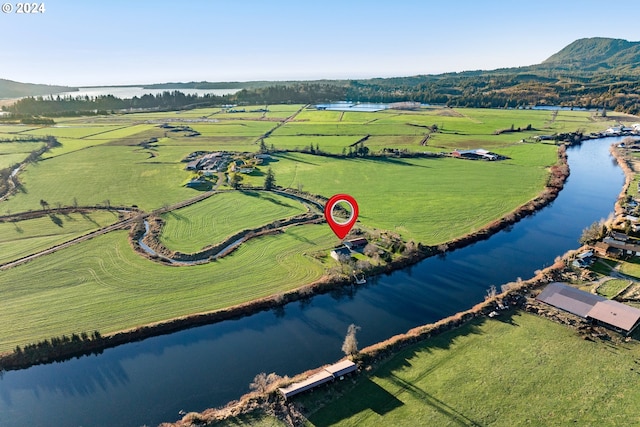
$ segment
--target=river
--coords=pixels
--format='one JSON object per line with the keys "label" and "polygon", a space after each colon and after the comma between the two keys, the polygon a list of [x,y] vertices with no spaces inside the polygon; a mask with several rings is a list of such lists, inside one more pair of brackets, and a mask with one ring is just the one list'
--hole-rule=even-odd
{"label": "river", "polygon": [[340,359],[342,341],[350,322],[362,326],[357,337],[362,348],[419,325],[432,322],[472,306],[483,299],[488,287],[532,276],[535,270],[551,264],[554,258],[575,247],[582,230],[594,221],[608,216],[624,182],[623,173],[608,152],[609,145],[621,139],[610,138],[589,141],[568,150],[571,174],[559,196],[551,205],[488,239],[440,257],[429,258],[412,267],[368,280],[366,285],[291,303],[279,310],[264,311],[248,317],[195,328],[105,350],[102,354],[5,373],[0,380],[0,425],[5,427],[22,426],[129,426],[152,425],[178,419],[180,410],[195,411],[222,405],[248,391],[248,385],[258,372],[292,375]]}

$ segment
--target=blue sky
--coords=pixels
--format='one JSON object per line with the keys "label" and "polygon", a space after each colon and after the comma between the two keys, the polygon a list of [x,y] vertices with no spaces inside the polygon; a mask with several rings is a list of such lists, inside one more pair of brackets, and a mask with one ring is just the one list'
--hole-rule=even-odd
{"label": "blue sky", "polygon": [[640,41],[640,27],[634,23],[640,12],[638,0],[619,0],[613,3],[602,0],[469,1],[465,0],[353,0],[289,1],[219,0],[91,1],[45,0],[46,13],[38,15],[0,14],[0,77],[25,82],[73,85],[135,84],[172,81],[231,81],[385,77],[519,66],[539,63],[576,39],[587,37],[609,37]]}

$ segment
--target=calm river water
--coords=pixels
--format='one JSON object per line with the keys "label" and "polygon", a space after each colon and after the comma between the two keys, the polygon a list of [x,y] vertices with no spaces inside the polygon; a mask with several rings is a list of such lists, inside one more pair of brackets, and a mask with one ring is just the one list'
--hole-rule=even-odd
{"label": "calm river water", "polygon": [[290,303],[280,311],[266,311],[247,317],[192,329],[106,350],[101,355],[83,357],[65,362],[33,367],[25,370],[6,372],[0,380],[0,426],[131,426],[152,425],[178,419],[180,410],[195,411],[222,405],[248,391],[248,385],[257,373],[264,372],[292,375],[340,359],[342,341],[350,322],[359,325],[358,340],[362,348],[419,325],[431,322],[472,306],[482,300],[488,287],[532,276],[534,271],[552,263],[555,257],[576,246],[582,230],[592,222],[608,215],[624,182],[623,174],[607,151],[616,138],[586,142],[568,150],[571,173],[564,190],[550,206],[486,240],[449,254],[444,258],[430,258],[410,268],[370,280],[365,286],[315,297],[307,301]]}

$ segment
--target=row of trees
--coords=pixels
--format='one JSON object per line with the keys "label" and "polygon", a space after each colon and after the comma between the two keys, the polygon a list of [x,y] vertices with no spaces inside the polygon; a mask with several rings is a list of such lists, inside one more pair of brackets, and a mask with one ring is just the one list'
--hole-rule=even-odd
{"label": "row of trees", "polygon": [[177,109],[198,106],[234,104],[273,104],[294,103],[301,104],[348,100],[363,102],[397,102],[406,101],[462,107],[518,108],[533,105],[564,105],[576,107],[597,108],[606,107],[636,114],[640,111],[640,103],[636,94],[640,91],[640,77],[632,76],[622,80],[619,76],[607,78],[601,76],[574,78],[561,75],[515,74],[498,74],[494,73],[468,73],[388,79],[376,79],[350,82],[277,84],[270,86],[243,90],[231,95],[218,96],[210,94],[202,96],[185,94],[179,91],[169,91],[156,95],[150,94],[130,99],[120,99],[110,95],[94,97],[34,97],[21,99],[12,106],[4,108],[20,117],[39,116],[52,116],[92,113],[96,114],[129,109]]}

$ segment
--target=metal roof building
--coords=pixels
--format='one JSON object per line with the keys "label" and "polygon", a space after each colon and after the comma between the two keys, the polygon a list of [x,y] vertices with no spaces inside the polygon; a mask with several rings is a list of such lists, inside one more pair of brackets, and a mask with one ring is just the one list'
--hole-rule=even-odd
{"label": "metal roof building", "polygon": [[611,300],[599,302],[588,313],[587,317],[598,321],[628,335],[637,327],[640,322],[640,310],[636,308]]}
{"label": "metal roof building", "polygon": [[627,335],[631,333],[640,323],[640,310],[613,300],[609,300],[601,296],[582,291],[560,282],[555,282],[548,285],[540,294],[537,298],[538,300],[558,308],[586,319],[590,319],[603,325],[614,329]]}
{"label": "metal roof building", "polygon": [[315,374],[302,381],[278,389],[285,399],[311,389],[335,379],[343,376],[357,370],[357,365],[350,360],[343,360],[327,367]]}
{"label": "metal roof building", "polygon": [[546,287],[540,294],[537,299],[543,302],[573,314],[586,318],[591,309],[599,302],[608,300],[605,298],[597,295],[582,291],[560,282],[553,282]]}

